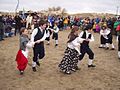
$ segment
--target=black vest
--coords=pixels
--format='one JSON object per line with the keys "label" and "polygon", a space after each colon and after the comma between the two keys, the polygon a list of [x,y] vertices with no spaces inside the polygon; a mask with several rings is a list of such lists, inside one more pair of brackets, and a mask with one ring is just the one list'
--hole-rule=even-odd
{"label": "black vest", "polygon": [[85,39],[91,39],[91,34],[89,34],[88,38],[86,38],[86,33],[85,30],[81,38]]}
{"label": "black vest", "polygon": [[42,33],[41,30],[38,28],[37,27],[38,31],[36,35],[35,34],[34,41],[40,40],[44,35],[45,31],[44,29]]}
{"label": "black vest", "polygon": [[[92,39],[91,38],[91,34],[89,34],[88,38],[86,37],[86,33],[85,30],[81,38],[86,39]],[[80,45],[87,46],[88,46],[89,42],[90,41],[86,41],[84,40],[82,44]]]}
{"label": "black vest", "polygon": [[48,29],[46,27],[46,33],[50,32],[50,36],[52,33],[52,32],[49,28],[53,28],[50,26],[48,26]]}
{"label": "black vest", "polygon": [[[40,40],[44,35],[45,31],[44,29],[42,33],[41,30],[38,28],[37,27],[38,31],[36,35],[35,34],[34,41]],[[41,43],[36,43],[35,46],[43,45],[45,43],[43,42],[39,42]]]}

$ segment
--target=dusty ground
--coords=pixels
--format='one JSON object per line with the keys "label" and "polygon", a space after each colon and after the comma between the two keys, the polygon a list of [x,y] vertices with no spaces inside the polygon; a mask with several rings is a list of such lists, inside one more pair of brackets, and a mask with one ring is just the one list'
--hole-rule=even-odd
{"label": "dusty ground", "polygon": [[[9,38],[6,38],[5,41],[0,42],[0,90],[120,90],[120,61],[118,60],[117,53],[117,49],[116,50],[113,51],[111,50],[98,49],[99,43],[99,34],[94,34],[95,38],[96,41],[92,43],[90,45],[93,50],[95,54],[95,63],[97,67],[93,69],[88,69],[87,64],[87,58],[88,60],[87,54],[79,66],[80,68],[81,66],[81,70],[76,72],[71,75],[64,75],[63,73],[59,72],[58,67],[57,67],[63,56],[64,51],[66,47],[67,36],[69,32],[70,31],[61,31],[59,34],[59,45],[56,49],[54,46],[54,42],[52,39],[49,47],[45,45],[46,49],[46,54],[45,58],[41,61],[40,60],[41,66],[37,68],[37,72],[33,72],[31,68],[32,58],[32,49],[30,52],[29,63],[27,67],[23,76],[20,76],[18,71],[16,68],[15,56],[18,50],[19,46],[19,38],[18,36]],[[117,42],[116,44],[115,37],[114,38],[114,43],[116,47],[117,48]]]}

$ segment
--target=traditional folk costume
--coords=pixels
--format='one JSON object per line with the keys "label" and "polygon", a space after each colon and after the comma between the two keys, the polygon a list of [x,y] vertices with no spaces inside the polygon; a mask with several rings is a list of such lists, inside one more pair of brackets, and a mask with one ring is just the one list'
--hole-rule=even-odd
{"label": "traditional folk costume", "polygon": [[55,46],[58,46],[58,37],[59,27],[58,29],[57,25],[55,25],[52,30],[53,32],[52,40],[53,39],[55,39]]}
{"label": "traditional folk costume", "polygon": [[79,59],[80,60],[82,60],[85,54],[87,53],[89,55],[88,66],[89,67],[95,67],[95,65],[93,65],[94,54],[92,50],[91,50],[89,46],[89,42],[90,42],[94,41],[94,37],[93,37],[92,33],[90,33],[86,30],[84,31],[82,31],[79,36],[83,41],[81,44],[80,49],[81,56],[80,54]]}
{"label": "traditional folk costume", "polygon": [[46,38],[46,30],[42,30],[41,27],[37,27],[39,28],[34,29],[31,35],[31,41],[34,42],[38,40],[42,41],[39,43],[35,43],[34,47],[33,48],[33,56],[34,54],[33,60],[33,64],[32,65],[33,71],[36,71],[36,63],[39,67],[40,65],[38,59],[42,59],[45,55],[44,45],[44,41]]}
{"label": "traditional folk costume", "polygon": [[107,38],[105,34],[106,34],[106,29],[105,31],[104,25],[100,31],[100,44],[99,48],[105,48],[106,46],[106,38]]}
{"label": "traditional folk costume", "polygon": [[50,43],[50,36],[52,33],[52,27],[50,26],[49,25],[46,29],[46,39],[44,40],[47,40],[47,45],[51,44]]}
{"label": "traditional folk costume", "polygon": [[113,51],[115,48],[112,41],[112,34],[110,29],[108,28],[105,29],[100,31],[101,37],[101,44],[99,48],[103,48],[103,47],[107,49],[109,49],[109,44],[111,44],[112,48]]}
{"label": "traditional folk costume", "polygon": [[[26,35],[21,35],[20,38],[20,48],[16,56],[17,65],[19,65],[17,67],[21,74],[23,74],[23,72],[25,69],[28,63],[28,56],[29,48],[32,48],[32,44],[29,40],[28,36]],[[34,43],[34,42],[33,41],[33,43]]]}
{"label": "traditional folk costume", "polygon": [[63,56],[62,60],[59,65],[60,70],[66,74],[71,74],[71,71],[74,71],[76,69],[79,58],[80,53],[79,48],[79,47],[81,40],[78,36],[74,36],[76,37],[72,40],[74,41],[68,42],[67,47],[64,53],[64,58]]}

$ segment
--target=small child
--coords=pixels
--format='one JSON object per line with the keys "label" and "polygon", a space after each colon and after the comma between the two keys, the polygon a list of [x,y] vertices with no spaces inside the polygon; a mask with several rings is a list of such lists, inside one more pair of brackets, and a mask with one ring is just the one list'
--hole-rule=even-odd
{"label": "small child", "polygon": [[52,28],[53,34],[52,39],[55,39],[55,47],[58,46],[58,35],[59,29],[56,22],[55,23],[53,29]]}
{"label": "small child", "polygon": [[107,33],[108,31],[106,42],[106,50],[109,49],[109,44],[111,46],[111,50],[115,50],[115,47],[113,43],[113,39],[111,30],[108,26],[106,29]]}
{"label": "small child", "polygon": [[46,29],[46,35],[47,45],[50,45],[50,36],[52,33],[51,29],[52,31],[52,25],[51,27],[49,21]]}
{"label": "small child", "polygon": [[105,35],[105,32],[106,26],[102,26],[100,32],[100,44],[99,48],[105,48],[106,47],[105,43],[106,45],[106,39],[104,33]]}
{"label": "small child", "polygon": [[20,32],[20,48],[16,56],[16,61],[18,66],[17,67],[20,72],[20,75],[23,75],[25,69],[28,63],[28,56],[29,48],[32,48],[33,47],[35,43],[31,43],[29,40],[28,35],[28,30],[26,28],[22,28]]}
{"label": "small child", "polygon": [[110,44],[112,48],[110,49],[113,50],[115,49],[114,45],[112,41],[112,36],[111,29],[106,26],[103,26],[101,32],[100,30],[101,38],[101,44],[99,48],[103,48],[103,46],[106,50],[109,49],[109,44]]}

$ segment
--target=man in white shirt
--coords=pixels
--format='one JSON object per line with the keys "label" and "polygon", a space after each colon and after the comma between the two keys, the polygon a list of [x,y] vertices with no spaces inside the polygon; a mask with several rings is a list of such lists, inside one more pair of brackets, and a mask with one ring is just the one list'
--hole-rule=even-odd
{"label": "man in white shirt", "polygon": [[46,21],[42,20],[40,20],[39,23],[39,27],[34,29],[31,35],[31,41],[34,42],[35,42],[35,44],[33,48],[33,52],[34,56],[33,57],[33,61],[32,68],[35,73],[36,70],[36,63],[39,67],[40,65],[38,59],[38,58],[41,59],[45,56],[44,43],[45,38],[46,40],[46,29],[45,31],[46,25]]}
{"label": "man in white shirt", "polygon": [[94,67],[96,66],[92,64],[94,58],[94,54],[92,50],[91,50],[89,46],[89,42],[95,41],[94,40],[94,38],[91,32],[92,26],[93,25],[88,24],[85,29],[85,31],[82,31],[79,36],[83,41],[81,44],[80,48],[80,52],[81,54],[79,58],[81,60],[82,60],[86,52],[89,56],[88,65],[88,67]]}

